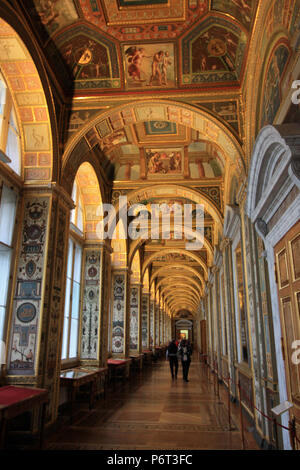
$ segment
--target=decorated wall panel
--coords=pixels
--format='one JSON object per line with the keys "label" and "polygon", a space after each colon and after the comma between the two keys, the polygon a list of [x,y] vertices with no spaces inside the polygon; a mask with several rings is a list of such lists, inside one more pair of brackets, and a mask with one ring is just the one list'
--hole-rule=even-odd
{"label": "decorated wall panel", "polygon": [[112,290],[113,294],[112,303],[112,352],[115,353],[123,354],[125,349],[125,317],[124,319],[126,308],[126,279],[125,274],[113,274],[112,279]]}
{"label": "decorated wall panel", "polygon": [[84,270],[83,293],[81,324],[81,359],[97,359],[98,355],[99,329],[99,307],[100,297],[99,299],[100,287],[101,261],[101,254],[100,250],[88,250],[90,249],[84,251]]}
{"label": "decorated wall panel", "polygon": [[131,287],[130,290],[130,350],[135,352],[138,350],[139,334],[139,307],[140,309],[139,300],[139,287]]}
{"label": "decorated wall panel", "polygon": [[153,346],[154,342],[153,343],[154,337],[154,312],[155,304],[153,300],[150,300],[150,320],[149,318],[150,326],[150,348]]}
{"label": "decorated wall panel", "polygon": [[49,392],[49,401],[47,411],[47,420],[52,422],[56,419],[59,399],[60,370],[63,316],[65,293],[66,267],[67,253],[67,245],[69,237],[69,217],[70,209],[60,198],[53,195],[52,201],[47,260],[47,266],[45,278],[46,282],[44,300],[42,331],[39,347],[39,380],[38,385],[47,388]]}
{"label": "decorated wall panel", "polygon": [[50,199],[49,197],[39,197],[29,196],[24,198],[24,216],[22,230],[21,246],[18,255],[18,263],[16,284],[14,296],[12,317],[11,338],[8,360],[8,374],[13,375],[25,375],[34,376],[36,373],[36,364],[40,326],[42,311],[42,296],[44,280],[45,258]]}
{"label": "decorated wall panel", "polygon": [[149,294],[143,294],[142,297],[142,345],[143,349],[148,347],[148,329],[149,325],[148,321],[149,317]]}

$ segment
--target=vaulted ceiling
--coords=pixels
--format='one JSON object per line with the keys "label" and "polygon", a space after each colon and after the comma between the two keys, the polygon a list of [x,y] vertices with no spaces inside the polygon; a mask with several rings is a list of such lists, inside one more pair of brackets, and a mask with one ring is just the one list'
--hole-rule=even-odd
{"label": "vaulted ceiling", "polygon": [[[213,251],[222,230],[225,201],[234,203],[234,197],[225,196],[225,191],[237,192],[237,177],[245,178],[246,172],[245,141],[245,86],[248,59],[259,12],[265,1],[250,0],[21,0],[17,3],[27,20],[33,35],[42,46],[50,79],[60,91],[65,112],[61,125],[60,147],[64,153],[63,161],[76,160],[80,154],[92,151],[102,166],[105,178],[112,184],[112,200],[117,204],[118,195],[127,195],[131,204],[137,201],[149,206],[151,202],[171,204],[203,203],[205,208],[205,242],[202,249],[192,254],[185,249],[185,241],[175,239],[132,242],[127,248],[127,257],[131,263],[137,250],[141,250],[140,262],[142,275],[146,274],[159,287],[174,315],[186,316],[195,312],[206,281],[208,268],[213,262]],[[266,53],[268,41],[279,24],[280,34],[264,71],[265,80],[270,79],[272,96],[262,94],[257,125],[271,122],[279,106],[274,83],[279,83],[288,63],[291,49],[288,40],[288,31],[293,31],[299,14],[296,0],[271,0],[260,53]],[[97,221],[96,207],[100,200],[94,175],[86,165],[78,176],[78,183],[86,202],[85,219],[87,239],[94,240]],[[4,67],[0,63],[3,74],[14,80],[13,61],[8,58]],[[31,89],[26,90],[26,108],[30,108]]]}

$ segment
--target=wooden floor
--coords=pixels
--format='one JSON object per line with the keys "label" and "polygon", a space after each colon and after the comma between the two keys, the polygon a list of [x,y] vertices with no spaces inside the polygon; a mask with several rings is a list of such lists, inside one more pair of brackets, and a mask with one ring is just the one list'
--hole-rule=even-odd
{"label": "wooden floor", "polygon": [[[204,366],[197,362],[192,362],[190,369],[189,383],[183,382],[181,367],[176,381],[171,379],[168,361],[161,361],[136,374],[130,381],[121,385],[117,384],[116,388],[108,393],[106,399],[100,399],[95,408],[90,411],[86,403],[79,403],[75,413],[72,426],[67,423],[67,414],[63,417],[65,421],[60,430],[47,439],[45,448],[59,450],[156,450],[164,449],[169,450],[242,450],[241,435],[239,429],[239,411],[237,405],[232,405],[232,417],[233,431],[228,428],[227,394],[225,387],[220,388],[220,401],[214,393],[213,376],[208,380],[208,375]],[[249,429],[249,424],[245,421],[246,435],[246,449],[259,449]]]}

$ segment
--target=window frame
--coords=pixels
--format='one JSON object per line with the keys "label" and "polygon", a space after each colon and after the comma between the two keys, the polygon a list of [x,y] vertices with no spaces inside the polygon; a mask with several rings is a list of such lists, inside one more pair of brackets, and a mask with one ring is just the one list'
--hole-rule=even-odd
{"label": "window frame", "polygon": [[[13,171],[15,175],[22,178],[23,171],[22,162],[22,153],[21,138],[20,127],[19,123],[11,92],[8,86],[4,76],[0,68],[0,81],[4,83],[6,89],[5,98],[5,102],[3,108],[3,112],[2,119],[0,122],[0,150],[3,155],[2,159],[8,160],[3,162],[5,166],[9,167],[11,171]],[[10,127],[16,135],[18,140],[18,155],[19,159],[18,166],[18,172],[15,171],[11,166],[12,161],[6,151],[7,149],[8,138]],[[11,124],[11,115],[13,114],[16,127],[17,127],[17,133]]]}
{"label": "window frame", "polygon": [[17,243],[20,232],[20,229],[18,229],[18,221],[20,217],[21,204],[20,191],[20,187],[11,183],[11,182],[1,175],[0,180],[0,206],[2,201],[3,187],[4,185],[15,193],[16,197],[15,210],[15,215],[14,222],[12,226],[11,245],[8,245],[0,240],[0,246],[1,246],[10,250],[10,259],[8,273],[8,279],[6,297],[6,305],[3,305],[4,311],[4,316],[3,327],[2,332],[0,329],[0,339],[7,343],[9,339],[9,329],[8,329],[13,300],[13,295],[12,291],[14,284],[15,277],[17,276],[15,267],[16,263],[17,247],[18,243]]}
{"label": "window frame", "polygon": [[[71,277],[70,279],[71,283],[69,297],[68,327],[67,346],[66,348],[67,352],[67,357],[63,359],[62,357],[63,349],[64,333],[65,311],[65,304],[64,308],[62,330],[61,353],[61,368],[62,370],[78,366],[80,362],[80,339],[81,323],[81,319],[83,296],[83,267],[84,245],[84,239],[77,234],[77,232],[70,230],[69,238],[69,242],[71,241],[73,245],[72,250],[72,256]],[[78,319],[77,342],[77,357],[69,357],[70,351],[71,326],[72,324],[72,307],[73,295],[74,273],[76,246],[80,246],[81,251],[80,274],[79,290],[78,309]],[[66,268],[66,286],[67,286],[68,273]],[[68,246],[68,255],[67,264],[69,261],[69,243]],[[67,288],[65,287],[65,294]],[[66,303],[66,297],[65,300]]]}

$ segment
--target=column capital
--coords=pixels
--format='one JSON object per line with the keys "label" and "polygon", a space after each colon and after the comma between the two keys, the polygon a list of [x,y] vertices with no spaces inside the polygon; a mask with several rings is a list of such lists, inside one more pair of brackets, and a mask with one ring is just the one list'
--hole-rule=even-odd
{"label": "column capital", "polygon": [[27,185],[25,184],[22,190],[23,194],[28,194],[37,193],[41,194],[43,193],[47,194],[52,193],[61,198],[64,202],[67,207],[71,210],[75,208],[74,202],[69,194],[64,188],[64,187],[55,182],[51,182],[51,183],[36,185]]}

